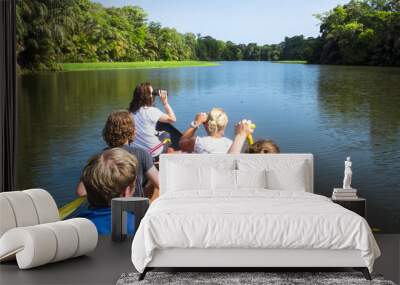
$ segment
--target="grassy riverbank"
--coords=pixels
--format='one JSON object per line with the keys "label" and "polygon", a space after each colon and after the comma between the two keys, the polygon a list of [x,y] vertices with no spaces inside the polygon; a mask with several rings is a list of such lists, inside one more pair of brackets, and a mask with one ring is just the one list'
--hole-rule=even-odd
{"label": "grassy riverbank", "polygon": [[273,61],[276,63],[280,63],[295,64],[307,64],[307,61],[301,60],[285,60],[281,61]]}
{"label": "grassy riverbank", "polygon": [[97,70],[104,69],[102,70],[111,69],[139,69],[162,68],[174,68],[183,67],[206,66],[215,66],[219,64],[215,62],[205,61],[144,61],[142,62],[104,62],[82,63],[63,63],[62,66],[63,71],[69,71],[92,70]]}

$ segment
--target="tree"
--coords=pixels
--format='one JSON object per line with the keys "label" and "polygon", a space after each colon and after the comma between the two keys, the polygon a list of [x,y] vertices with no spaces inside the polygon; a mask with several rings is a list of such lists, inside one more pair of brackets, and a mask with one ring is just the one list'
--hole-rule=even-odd
{"label": "tree", "polygon": [[57,59],[65,43],[66,37],[69,31],[73,29],[74,24],[73,3],[68,1],[63,1],[56,5],[50,0],[39,0],[33,1],[25,0],[21,0],[17,2],[16,12],[17,11],[16,23],[17,29],[16,37],[17,45],[17,63],[23,68],[32,70],[57,69],[61,68],[57,63]]}
{"label": "tree", "polygon": [[282,44],[283,47],[282,52],[282,58],[286,60],[304,60],[305,56],[306,40],[305,40],[303,35],[298,35],[300,36],[295,36],[290,38],[285,36],[285,40]]}
{"label": "tree", "polygon": [[352,0],[347,4],[338,6],[331,11],[319,16],[321,23],[320,29],[321,33],[321,37],[324,42],[321,54],[320,63],[349,64],[394,65],[399,65],[398,54],[398,44],[400,36],[400,18],[399,1],[391,0]]}
{"label": "tree", "polygon": [[339,64],[391,65],[400,66],[400,0],[350,0],[348,4],[339,5],[330,11],[317,16],[320,21],[320,36],[306,39],[303,35],[287,37],[281,43],[261,46],[255,43],[243,44],[236,44],[230,41],[225,42],[209,36],[195,35],[191,33],[183,34],[172,28],[164,27],[159,23],[148,22],[147,15],[143,9],[137,6],[113,7],[108,8],[89,0],[18,0],[16,20],[17,30],[17,63],[24,70],[56,70],[61,68],[60,63],[67,62],[168,60],[187,60],[191,59],[208,60],[266,60],[270,61],[285,60],[306,60],[311,63]]}

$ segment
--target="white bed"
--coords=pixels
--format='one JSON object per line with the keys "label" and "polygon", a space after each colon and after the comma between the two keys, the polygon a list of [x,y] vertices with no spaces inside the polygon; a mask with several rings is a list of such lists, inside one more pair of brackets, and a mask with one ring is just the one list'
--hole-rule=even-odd
{"label": "white bed", "polygon": [[132,260],[136,269],[144,275],[149,269],[156,267],[316,267],[348,267],[361,268],[367,279],[372,269],[374,261],[381,254],[366,220],[356,214],[332,202],[327,198],[313,193],[313,158],[311,154],[249,155],[208,155],[162,155],[160,162],[160,177],[161,197],[150,206],[135,235],[132,246]]}

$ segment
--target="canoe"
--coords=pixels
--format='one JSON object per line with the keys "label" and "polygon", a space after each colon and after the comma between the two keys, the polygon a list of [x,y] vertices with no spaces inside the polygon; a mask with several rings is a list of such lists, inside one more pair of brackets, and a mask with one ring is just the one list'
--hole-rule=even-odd
{"label": "canoe", "polygon": [[175,149],[176,150],[180,150],[179,143],[179,141],[182,135],[182,133],[170,123],[157,122],[156,126],[156,130],[159,131],[165,131],[169,133],[171,137],[171,147]]}
{"label": "canoe", "polygon": [[78,213],[77,212],[83,204],[87,201],[86,198],[87,197],[80,197],[76,199],[60,208],[59,207],[59,211],[60,219],[62,220],[76,216],[77,216]]}

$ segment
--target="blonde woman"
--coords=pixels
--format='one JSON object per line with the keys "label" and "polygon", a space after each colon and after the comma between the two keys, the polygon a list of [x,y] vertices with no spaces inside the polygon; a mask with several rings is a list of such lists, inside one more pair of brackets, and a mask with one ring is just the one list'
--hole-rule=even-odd
{"label": "blonde woman", "polygon": [[[179,144],[182,151],[196,153],[228,153],[229,150],[232,144],[232,140],[224,137],[224,132],[228,122],[228,117],[222,108],[214,108],[208,113],[198,113],[188,129],[184,133],[181,138]],[[202,124],[206,130],[207,136],[203,137],[196,136],[196,132]]]}

